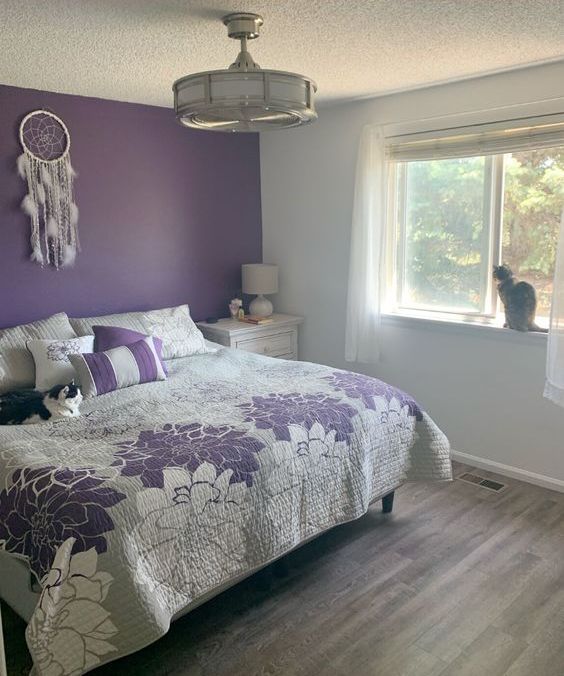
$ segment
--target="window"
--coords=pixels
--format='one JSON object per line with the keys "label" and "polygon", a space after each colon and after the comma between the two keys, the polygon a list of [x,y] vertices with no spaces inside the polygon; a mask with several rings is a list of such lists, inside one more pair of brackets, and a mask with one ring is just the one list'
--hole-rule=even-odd
{"label": "window", "polygon": [[540,323],[549,316],[556,248],[561,220],[564,216],[564,145],[552,148],[524,149],[512,152],[454,157],[452,149],[444,157],[419,159],[413,151],[414,159],[394,162],[390,213],[389,282],[390,295],[388,305],[393,312],[432,316],[447,315],[451,318],[472,319],[483,322],[500,320],[503,314],[492,275],[493,266],[501,262],[508,264],[519,279],[528,281],[536,288],[538,301],[537,314]]}

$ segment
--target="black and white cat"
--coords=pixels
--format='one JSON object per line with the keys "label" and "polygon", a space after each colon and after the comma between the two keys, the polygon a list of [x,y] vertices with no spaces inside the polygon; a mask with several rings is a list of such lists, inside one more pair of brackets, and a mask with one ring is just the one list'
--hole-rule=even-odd
{"label": "black and white cat", "polygon": [[79,407],[83,399],[80,389],[73,381],[67,385],[56,385],[46,393],[33,390],[23,390],[10,392],[0,396],[0,425],[17,425],[34,423],[65,418],[76,417],[80,416]]}

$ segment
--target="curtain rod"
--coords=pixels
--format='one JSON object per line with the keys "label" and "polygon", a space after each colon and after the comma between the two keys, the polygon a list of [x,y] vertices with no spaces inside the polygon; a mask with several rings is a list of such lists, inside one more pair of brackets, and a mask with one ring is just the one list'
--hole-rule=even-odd
{"label": "curtain rod", "polygon": [[440,115],[417,119],[405,120],[401,122],[390,122],[382,124],[382,128],[389,127],[396,127],[399,125],[410,125],[456,118],[457,117],[466,117],[483,113],[492,113],[496,111],[505,111],[517,108],[522,109],[526,107],[535,106],[552,102],[558,102],[562,103],[562,110],[557,112],[528,115],[520,114],[516,117],[510,118],[492,120],[488,122],[481,122],[466,124],[455,125],[442,128],[437,127],[424,131],[418,131],[388,135],[385,136],[389,139],[417,135],[423,133],[427,133],[447,131],[453,131],[470,127],[490,126],[493,124],[523,120],[531,120],[537,118],[544,118],[554,116],[562,116],[564,113],[564,97],[559,96],[525,103],[466,111],[444,115]]}
{"label": "curtain rod", "polygon": [[447,132],[480,127],[488,127],[497,124],[512,122],[517,122],[527,120],[543,119],[551,117],[562,117],[563,113],[553,113],[524,117],[510,118],[487,122],[478,123],[441,128],[432,129],[424,131],[408,132],[408,133],[392,135],[385,137],[389,139],[400,138],[405,138],[411,136],[418,136],[422,134],[438,132]]}

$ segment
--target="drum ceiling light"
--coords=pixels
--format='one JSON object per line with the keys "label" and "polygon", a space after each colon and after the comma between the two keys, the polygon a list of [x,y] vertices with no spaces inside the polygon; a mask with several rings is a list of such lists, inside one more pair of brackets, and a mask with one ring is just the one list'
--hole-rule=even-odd
{"label": "drum ceiling light", "polygon": [[247,41],[258,37],[263,20],[260,15],[249,13],[233,13],[223,17],[223,23],[227,26],[229,38],[240,40],[240,52],[236,60],[228,69],[202,72],[181,78],[173,84],[175,113],[179,122],[185,126],[206,130],[227,132],[256,132],[300,126],[316,119],[317,115],[314,105],[314,96],[317,86],[310,78],[289,72],[261,69],[254,61],[247,49]]}

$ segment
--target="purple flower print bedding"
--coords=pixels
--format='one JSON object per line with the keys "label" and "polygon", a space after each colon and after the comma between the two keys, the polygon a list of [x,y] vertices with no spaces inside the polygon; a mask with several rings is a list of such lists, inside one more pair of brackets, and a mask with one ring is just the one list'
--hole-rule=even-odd
{"label": "purple flower print bedding", "polygon": [[26,633],[37,675],[77,675],[148,645],[167,631],[172,617],[219,588],[278,557],[312,537],[340,523],[360,517],[375,500],[409,480],[445,480],[451,478],[448,441],[432,420],[409,395],[376,379],[314,364],[273,359],[225,348],[213,353],[169,361],[170,379],[116,391],[84,402],[80,418],[0,429],[0,549],[26,562],[42,589]]}

